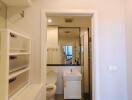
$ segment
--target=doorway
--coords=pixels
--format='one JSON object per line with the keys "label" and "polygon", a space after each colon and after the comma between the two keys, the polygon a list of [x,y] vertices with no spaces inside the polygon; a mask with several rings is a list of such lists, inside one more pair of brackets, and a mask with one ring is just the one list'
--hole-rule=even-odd
{"label": "doorway", "polygon": [[[46,31],[47,25],[48,24],[44,23],[43,22],[47,22],[47,16],[91,16],[92,18],[92,27],[91,32],[93,37],[90,39],[93,41],[91,41],[93,45],[92,44],[92,48],[91,46],[93,52],[92,53],[92,75],[91,73],[92,79],[91,77],[92,81],[92,89],[91,89],[92,91],[91,96],[92,94],[91,98],[92,96],[92,100],[95,100],[95,97],[99,96],[98,95],[98,77],[100,77],[96,74],[98,74],[96,70],[98,69],[96,68],[98,64],[98,39],[97,41],[98,37],[96,27],[97,27],[96,24],[97,21],[95,12],[93,11],[86,12],[74,11],[76,12],[71,11],[67,12],[68,11],[46,11],[48,12],[42,11],[42,23],[41,25],[42,29],[41,35],[42,37],[41,41],[42,44],[41,48],[42,46],[41,51],[43,52],[41,52],[43,56],[41,57],[41,61],[42,65],[46,65],[44,66],[46,67],[47,55],[46,51],[47,47],[46,40],[47,40],[46,35],[47,37]],[[42,80],[46,80],[46,76],[45,78]],[[46,74],[46,69],[45,67],[45,72]],[[94,32],[94,36],[93,34]]]}

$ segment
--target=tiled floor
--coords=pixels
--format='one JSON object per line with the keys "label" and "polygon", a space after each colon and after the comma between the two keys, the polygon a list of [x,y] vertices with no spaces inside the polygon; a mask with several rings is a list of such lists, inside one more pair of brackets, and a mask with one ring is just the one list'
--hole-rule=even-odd
{"label": "tiled floor", "polygon": [[56,95],[56,96],[55,100],[64,100],[64,95]]}
{"label": "tiled floor", "polygon": [[[64,100],[64,95],[56,95],[56,96],[55,100]],[[90,100],[89,97],[83,97],[85,98],[81,99],[82,100]]]}

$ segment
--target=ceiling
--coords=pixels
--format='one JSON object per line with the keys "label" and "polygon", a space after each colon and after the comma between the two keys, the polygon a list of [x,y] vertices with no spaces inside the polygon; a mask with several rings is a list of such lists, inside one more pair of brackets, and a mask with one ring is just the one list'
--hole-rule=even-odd
{"label": "ceiling", "polygon": [[[90,27],[91,25],[91,17],[89,16],[48,16],[48,19],[51,19],[52,21],[50,24],[48,21],[48,25],[53,25],[61,27]],[[72,19],[72,22],[70,23],[71,22],[67,23],[64,21],[67,19]]]}
{"label": "ceiling", "polygon": [[[59,37],[62,38],[76,38],[74,37],[79,38],[80,36],[80,31],[79,27],[91,27],[91,17],[89,16],[48,16],[48,19],[47,22],[49,26],[58,26],[59,28]],[[50,21],[49,23],[48,21],[49,19]]]}

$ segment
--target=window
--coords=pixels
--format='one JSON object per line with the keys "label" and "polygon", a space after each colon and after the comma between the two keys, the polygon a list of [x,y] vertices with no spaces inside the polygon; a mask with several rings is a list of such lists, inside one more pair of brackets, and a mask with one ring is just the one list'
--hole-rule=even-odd
{"label": "window", "polygon": [[64,46],[64,51],[66,58],[67,61],[71,60],[72,62],[72,46]]}

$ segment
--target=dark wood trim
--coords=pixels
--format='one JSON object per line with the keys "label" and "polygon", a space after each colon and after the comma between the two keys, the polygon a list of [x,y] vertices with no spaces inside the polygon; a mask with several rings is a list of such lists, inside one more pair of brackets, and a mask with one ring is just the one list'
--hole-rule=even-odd
{"label": "dark wood trim", "polygon": [[54,26],[59,27],[58,25],[46,25],[50,27],[50,26]]}
{"label": "dark wood trim", "polygon": [[74,64],[47,64],[47,66],[71,66],[69,67],[74,66],[82,66],[79,64],[80,65]]}
{"label": "dark wood trim", "polygon": [[91,47],[90,45],[93,45],[89,42],[92,42],[92,37],[90,37],[90,28],[88,28],[88,60],[89,74],[89,87],[90,91],[89,89],[90,94],[89,92],[90,100],[92,100],[92,62],[91,64],[92,60],[91,62],[92,59],[90,58],[92,55],[92,51],[90,51]]}
{"label": "dark wood trim", "polygon": [[63,27],[59,26],[58,28],[76,28],[80,29],[80,27]]}

